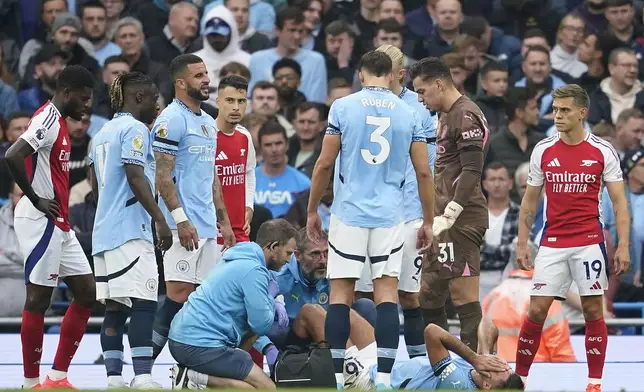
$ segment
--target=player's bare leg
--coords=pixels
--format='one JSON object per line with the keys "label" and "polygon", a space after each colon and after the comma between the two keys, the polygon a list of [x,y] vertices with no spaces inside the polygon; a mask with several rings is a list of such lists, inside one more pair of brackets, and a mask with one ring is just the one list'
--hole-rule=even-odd
{"label": "player's bare leg", "polygon": [[44,332],[44,315],[50,304],[53,288],[28,283],[26,286],[26,296],[24,308],[22,315],[21,332],[24,378],[23,388],[32,388],[40,384],[39,374]]}
{"label": "player's bare leg", "polygon": [[603,316],[603,295],[595,295],[593,296],[582,296],[581,300],[586,328],[585,339],[585,343],[588,367],[588,381],[587,392],[599,392],[601,389],[601,381],[605,360],[608,337],[607,328]]}
{"label": "player's bare leg", "polygon": [[378,350],[378,356],[377,361],[378,371],[375,382],[376,389],[383,388],[391,388],[390,374],[395,360],[399,343],[398,292],[398,277],[383,276],[373,280],[374,294],[374,301],[377,306],[377,318],[375,330],[375,337]]}
{"label": "player's bare leg", "polygon": [[420,293],[398,290],[399,301],[403,311],[404,321],[404,336],[408,354],[410,358],[426,355],[426,347],[424,343],[423,334],[424,327],[423,316],[420,306]]}
{"label": "player's bare leg", "polygon": [[422,273],[421,288],[419,296],[419,300],[423,316],[424,325],[425,327],[431,324],[437,325],[447,331],[449,330],[445,306],[449,292],[449,280],[441,279],[437,272],[428,271],[424,268]]}
{"label": "player's bare leg", "polygon": [[158,310],[154,321],[153,332],[153,359],[156,359],[167,343],[170,326],[173,318],[181,309],[189,296],[195,289],[195,285],[192,283],[176,281],[166,281],[166,298],[163,304]]}
{"label": "player's bare leg", "polygon": [[517,347],[516,368],[516,373],[520,375],[525,383],[528,376],[529,370],[540,345],[541,335],[544,323],[551,305],[554,300],[553,296],[531,296],[527,317],[522,326]]}
{"label": "player's bare leg", "polygon": [[458,315],[461,329],[460,336],[462,341],[472,350],[476,352],[478,345],[478,339],[477,330],[482,317],[481,306],[479,300],[479,276],[467,276],[465,277],[458,277],[451,280],[449,290],[453,304]]}
{"label": "player's bare leg", "polygon": [[330,287],[329,304],[324,325],[325,336],[330,347],[333,359],[336,382],[340,390],[344,384],[344,363],[346,346],[350,336],[350,307],[353,301],[354,295],[355,283],[357,279],[330,279]]}

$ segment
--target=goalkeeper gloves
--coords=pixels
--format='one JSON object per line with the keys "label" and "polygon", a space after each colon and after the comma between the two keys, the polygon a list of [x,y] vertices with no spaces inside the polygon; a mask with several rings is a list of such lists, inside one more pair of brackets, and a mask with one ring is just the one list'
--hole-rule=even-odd
{"label": "goalkeeper gloves", "polygon": [[445,231],[449,230],[452,227],[456,220],[463,210],[463,207],[454,201],[450,201],[447,205],[442,215],[434,218],[434,220],[432,228],[434,236],[438,236]]}

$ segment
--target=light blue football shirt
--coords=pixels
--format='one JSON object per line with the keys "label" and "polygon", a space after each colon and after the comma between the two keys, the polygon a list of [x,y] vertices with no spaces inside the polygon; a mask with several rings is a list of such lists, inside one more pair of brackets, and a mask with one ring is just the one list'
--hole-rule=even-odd
{"label": "light blue football shirt", "polygon": [[287,165],[283,172],[277,176],[268,176],[263,173],[263,165],[258,165],[255,170],[256,182],[255,203],[262,205],[271,211],[273,218],[279,218],[285,215],[295,201],[297,194],[305,191],[310,188],[311,182],[307,176],[298,170],[289,165]]}
{"label": "light blue football shirt", "polygon": [[396,226],[404,220],[403,191],[410,148],[412,141],[427,143],[417,112],[388,89],[376,87],[366,87],[360,91],[335,101],[329,111],[327,134],[341,135],[341,150],[335,166],[334,199],[330,212],[346,225],[367,228],[384,228]]}
{"label": "light blue football shirt", "polygon": [[[407,360],[396,361],[392,369],[391,376],[391,384],[394,389],[419,390],[476,390],[477,387],[472,378],[471,373],[473,367],[463,359],[457,356],[445,358],[432,367],[427,356],[422,356]],[[377,372],[377,366],[373,365],[369,370],[371,379],[375,380]]]}
{"label": "light blue football shirt", "polygon": [[[200,238],[217,238],[216,215],[213,199],[213,186],[215,167],[216,143],[216,129],[215,120],[202,110],[200,114],[195,113],[179,100],[175,100],[163,110],[155,122],[152,131],[154,136],[153,147],[154,151],[176,156],[175,167],[172,173],[176,187],[180,204],[189,220],[196,230]],[[176,230],[176,224],[164,201],[159,197],[159,205],[171,229]]]}
{"label": "light blue football shirt", "polygon": [[97,181],[99,197],[92,236],[92,254],[95,255],[105,251],[115,249],[130,240],[141,239],[152,242],[151,217],[135,197],[128,183],[124,166],[130,164],[143,166],[151,189],[154,194],[154,157],[151,147],[151,136],[146,125],[136,119],[130,113],[116,113],[113,119],[106,123],[92,139],[89,155]]}
{"label": "light blue football shirt", "polygon": [[[433,170],[436,151],[436,145],[435,141],[436,135],[436,126],[437,118],[426,108],[418,100],[418,94],[404,87],[399,97],[419,114],[423,131],[428,143],[427,146],[429,158],[429,165]],[[404,195],[405,223],[423,217],[421,204],[418,192],[418,185],[414,168],[410,158],[407,168],[405,180]]]}

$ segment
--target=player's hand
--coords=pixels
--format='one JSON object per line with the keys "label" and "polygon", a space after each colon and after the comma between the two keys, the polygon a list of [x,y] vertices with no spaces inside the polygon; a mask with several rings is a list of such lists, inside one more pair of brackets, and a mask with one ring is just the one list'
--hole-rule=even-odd
{"label": "player's hand", "polygon": [[430,249],[432,245],[433,239],[433,229],[431,225],[427,224],[423,224],[418,230],[417,234],[417,238],[416,249],[419,249],[419,254],[423,254],[427,253]]}
{"label": "player's hand", "polygon": [[516,260],[519,267],[524,270],[528,271],[533,269],[533,266],[531,258],[531,253],[529,247],[527,243],[523,244],[517,244],[516,256]]}
{"label": "player's hand", "polygon": [[614,272],[618,275],[622,274],[628,270],[630,265],[630,259],[629,248],[625,246],[618,245],[614,258]]}
{"label": "player's hand", "polygon": [[246,235],[250,235],[251,228],[251,224],[253,216],[254,211],[251,207],[246,207],[245,210],[245,222],[243,228],[244,231]]}
{"label": "player's hand", "polygon": [[637,287],[642,287],[643,285],[641,281],[641,270],[637,270],[633,278],[633,285]]}
{"label": "player's hand", "polygon": [[159,221],[155,221],[156,232],[157,236],[157,248],[163,251],[167,251],[172,246],[173,240],[172,233],[165,219]]}
{"label": "player's hand", "polygon": [[60,216],[60,206],[57,201],[52,199],[38,198],[38,200],[35,204],[34,207],[45,214],[50,219],[54,220]]}
{"label": "player's hand", "polygon": [[451,228],[460,214],[464,208],[457,203],[452,201],[447,204],[442,215],[434,218],[433,229],[433,235],[437,236]]}
{"label": "player's hand", "polygon": [[289,318],[285,306],[281,301],[275,300],[274,303],[274,320],[279,328],[280,329],[285,330],[289,325]]}
{"label": "player's hand", "polygon": [[478,373],[486,377],[491,377],[490,372],[504,372],[510,369],[510,367],[507,362],[503,359],[497,356],[493,355],[479,355],[477,354],[471,364],[475,369]]}
{"label": "player's hand", "polygon": [[188,220],[177,224],[177,228],[178,234],[180,241],[181,246],[185,248],[187,251],[191,251],[195,250],[199,248],[199,239],[197,231],[191,224]]}
{"label": "player's hand", "polygon": [[224,244],[221,250],[222,254],[226,250],[232,247],[236,244],[236,239],[230,223],[220,224],[220,233],[223,238]]}
{"label": "player's hand", "polygon": [[321,220],[319,215],[316,211],[315,213],[309,213],[307,217],[307,222],[306,226],[307,230],[307,235],[314,243],[318,243],[322,242],[323,235],[322,234],[323,232],[321,224]]}

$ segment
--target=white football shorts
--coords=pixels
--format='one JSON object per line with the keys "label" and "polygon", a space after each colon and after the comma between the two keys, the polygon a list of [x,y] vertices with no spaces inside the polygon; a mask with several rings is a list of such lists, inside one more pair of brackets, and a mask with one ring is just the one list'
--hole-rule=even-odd
{"label": "white football shorts", "polygon": [[216,264],[220,258],[220,252],[216,238],[199,238],[199,248],[192,251],[188,251],[181,246],[177,231],[173,229],[173,243],[171,247],[164,255],[164,274],[166,283],[173,281],[200,284],[204,281],[210,271]]}

